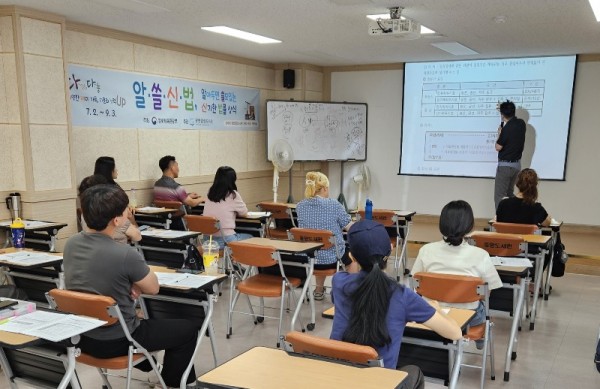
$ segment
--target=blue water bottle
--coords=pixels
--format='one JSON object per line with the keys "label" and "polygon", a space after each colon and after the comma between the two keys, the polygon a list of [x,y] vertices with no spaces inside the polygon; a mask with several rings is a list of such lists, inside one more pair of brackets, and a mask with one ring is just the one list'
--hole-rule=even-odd
{"label": "blue water bottle", "polygon": [[372,220],[372,215],[373,205],[372,201],[368,198],[366,199],[365,214],[365,219],[370,220]]}
{"label": "blue water bottle", "polygon": [[21,249],[25,246],[24,242],[25,236],[25,225],[20,218],[16,218],[10,226],[12,238],[13,247],[17,249]]}

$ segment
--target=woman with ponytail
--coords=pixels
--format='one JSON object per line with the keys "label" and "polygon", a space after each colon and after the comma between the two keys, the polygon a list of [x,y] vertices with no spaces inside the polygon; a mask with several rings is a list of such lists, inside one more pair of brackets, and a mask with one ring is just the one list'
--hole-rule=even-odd
{"label": "woman with ponytail", "polygon": [[[441,212],[439,223],[439,229],[443,237],[442,241],[426,244],[420,249],[411,273],[426,272],[480,277],[483,281],[487,282],[490,290],[502,287],[502,282],[488,254],[485,250],[468,244],[463,238],[472,231],[474,224],[474,218],[471,206],[463,200],[457,200],[446,204]],[[468,324],[474,326],[485,322],[485,307],[483,302],[472,302],[474,303],[448,304],[441,305],[475,310],[476,314]],[[476,344],[478,348],[483,346],[483,341]]]}
{"label": "woman with ponytail", "polygon": [[496,213],[496,221],[501,222],[527,224],[535,224],[544,226],[548,226],[551,222],[551,218],[541,204],[537,202],[538,196],[538,177],[535,169],[525,168],[518,174],[516,184],[518,191],[515,197],[504,198],[499,204]]}
{"label": "woman with ponytail", "polygon": [[[301,201],[297,204],[296,211],[298,218],[298,227],[305,228],[327,230],[333,232],[343,262],[347,265],[351,263],[346,253],[342,232],[343,229],[348,229],[351,224],[351,218],[342,205],[334,199],[329,199],[329,180],[325,174],[318,172],[307,172],[306,179],[305,199]],[[337,258],[334,246],[327,250],[319,250],[316,255],[315,268],[321,270],[336,268],[337,264]],[[316,288],[314,292],[314,296],[315,300],[324,300],[324,288],[325,276],[315,277],[316,281]]]}
{"label": "woman with ponytail", "polygon": [[[398,284],[385,273],[388,257],[391,252],[390,240],[384,226],[371,220],[361,220],[353,225],[348,232],[350,258],[358,263],[360,269],[355,272],[339,272],[334,275],[332,282],[332,293],[335,309],[331,338],[373,347],[377,350],[386,368],[396,369],[397,366],[403,332],[407,323],[413,321],[423,324],[445,338],[457,340],[463,336],[457,324],[443,314],[410,289]],[[408,372],[409,376],[402,383],[402,388],[424,388],[423,375],[416,366],[405,366],[400,369]]]}

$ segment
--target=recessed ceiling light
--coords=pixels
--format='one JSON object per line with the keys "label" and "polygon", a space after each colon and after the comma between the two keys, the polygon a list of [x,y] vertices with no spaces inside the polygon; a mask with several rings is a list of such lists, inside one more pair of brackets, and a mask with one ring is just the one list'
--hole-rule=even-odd
{"label": "recessed ceiling light", "polygon": [[596,18],[599,23],[600,21],[600,0],[589,0],[591,6]]}
{"label": "recessed ceiling light", "polygon": [[255,34],[225,26],[214,26],[212,27],[201,27],[202,30],[218,33],[253,42],[262,44],[281,43],[281,41],[274,39]]}
{"label": "recessed ceiling light", "polygon": [[469,55],[478,54],[477,52],[457,42],[440,42],[438,43],[431,43],[431,45],[445,51],[449,53],[457,56],[462,55]]}
{"label": "recessed ceiling light", "polygon": [[[385,13],[387,14],[376,14],[366,15],[366,17],[372,20],[385,19],[390,19],[390,17],[389,13]],[[435,31],[434,31],[430,29],[425,26],[421,25],[420,33],[423,34],[435,34]],[[407,19],[403,16],[400,17],[401,21]]]}

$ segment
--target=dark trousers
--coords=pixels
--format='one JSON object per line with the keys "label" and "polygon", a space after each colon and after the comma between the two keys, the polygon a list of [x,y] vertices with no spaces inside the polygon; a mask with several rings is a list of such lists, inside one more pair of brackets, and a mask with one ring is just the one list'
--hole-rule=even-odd
{"label": "dark trousers", "polygon": [[497,168],[495,180],[495,189],[494,194],[495,210],[497,209],[500,202],[504,197],[514,197],[514,187],[516,182],[517,176],[520,170],[509,166],[498,166]]}
{"label": "dark trousers", "polygon": [[425,382],[423,374],[421,370],[418,366],[414,365],[407,365],[400,367],[396,370],[405,371],[408,375],[402,382],[399,386],[399,389],[424,389],[424,384]]}
{"label": "dark trousers", "polygon": [[[161,374],[167,386],[174,387],[179,387],[181,378],[193,354],[197,338],[199,326],[195,325],[193,321],[182,319],[150,319],[141,321],[139,327],[131,334],[134,340],[151,352],[165,350],[163,367]],[[126,338],[111,340],[98,340],[83,336],[79,345],[82,351],[97,358],[109,358],[127,355],[129,345]],[[146,361],[135,366],[141,371],[151,371],[151,364]],[[193,366],[186,382],[191,383],[197,379]]]}

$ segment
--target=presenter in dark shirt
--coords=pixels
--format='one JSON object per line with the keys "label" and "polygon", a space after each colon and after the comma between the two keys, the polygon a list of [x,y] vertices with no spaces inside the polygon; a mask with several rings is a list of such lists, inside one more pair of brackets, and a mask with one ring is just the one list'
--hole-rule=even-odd
{"label": "presenter in dark shirt", "polygon": [[524,121],[515,116],[515,107],[514,102],[508,101],[501,103],[499,108],[502,120],[500,127],[498,129],[498,136],[495,147],[498,152],[498,163],[495,180],[495,189],[494,196],[495,208],[496,210],[501,200],[505,197],[514,197],[514,186],[516,181],[517,175],[521,169],[520,161],[524,147],[525,139],[526,125]]}

